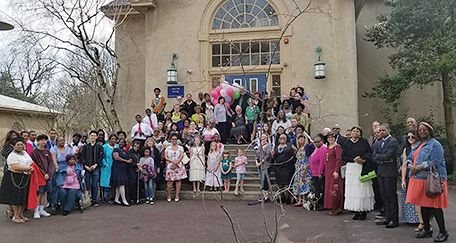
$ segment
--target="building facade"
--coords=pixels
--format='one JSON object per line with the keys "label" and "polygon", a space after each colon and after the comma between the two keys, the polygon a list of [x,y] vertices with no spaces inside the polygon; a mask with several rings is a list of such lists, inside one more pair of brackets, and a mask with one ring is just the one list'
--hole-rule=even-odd
{"label": "building facade", "polygon": [[[116,49],[121,67],[119,75],[119,111],[122,127],[127,128],[133,123],[135,114],[142,114],[145,108],[150,107],[155,86],[161,88],[163,96],[167,96],[167,73],[173,54],[177,54],[176,65],[179,85],[184,87],[184,93],[196,95],[200,92],[209,92],[220,80],[239,84],[251,91],[265,91],[277,95],[287,95],[292,87],[303,86],[309,99],[313,132],[338,124],[347,129],[356,123],[369,128],[371,120],[382,119],[378,101],[366,99],[361,96],[372,87],[378,75],[388,70],[387,51],[379,51],[371,44],[363,40],[364,32],[363,27],[375,23],[377,15],[386,10],[382,0],[318,0],[304,13],[292,20],[306,6],[299,0],[299,8],[290,0],[115,0],[104,10],[107,15],[122,21],[116,33]],[[424,104],[416,103],[413,98],[417,91],[413,91],[403,101],[413,109],[421,111],[419,105],[439,104],[439,90],[435,91]],[[318,46],[322,49],[321,58],[326,64],[326,79],[314,79],[314,64],[319,60],[315,50]],[[169,98],[167,109],[172,109],[175,100]],[[436,115],[441,119],[441,110]]]}

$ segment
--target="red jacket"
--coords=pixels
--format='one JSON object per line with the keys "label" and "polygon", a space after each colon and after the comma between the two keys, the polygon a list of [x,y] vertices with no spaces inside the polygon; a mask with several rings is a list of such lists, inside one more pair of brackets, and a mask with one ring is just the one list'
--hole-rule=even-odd
{"label": "red jacket", "polygon": [[38,203],[37,196],[37,192],[39,188],[39,186],[43,186],[46,185],[46,181],[40,170],[40,168],[33,162],[31,166],[34,168],[34,172],[31,174],[30,181],[28,199],[27,207],[29,210],[34,209],[36,208]]}

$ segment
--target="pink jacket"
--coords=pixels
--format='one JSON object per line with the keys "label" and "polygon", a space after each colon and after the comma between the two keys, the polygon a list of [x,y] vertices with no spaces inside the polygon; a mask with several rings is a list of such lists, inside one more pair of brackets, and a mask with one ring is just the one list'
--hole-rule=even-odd
{"label": "pink jacket", "polygon": [[323,144],[320,148],[316,148],[310,157],[309,162],[312,176],[317,176],[324,175],[324,169],[327,151],[327,146]]}

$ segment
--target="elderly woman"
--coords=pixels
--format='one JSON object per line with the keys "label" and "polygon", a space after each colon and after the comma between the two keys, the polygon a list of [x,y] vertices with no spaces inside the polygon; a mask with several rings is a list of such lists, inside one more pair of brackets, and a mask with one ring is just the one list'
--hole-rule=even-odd
{"label": "elderly woman", "polygon": [[83,168],[81,164],[77,163],[74,155],[70,154],[66,156],[66,163],[60,165],[59,170],[56,175],[56,184],[59,189],[58,193],[59,199],[62,205],[62,213],[64,217],[69,214],[75,205],[76,199],[80,197],[82,193],[81,191],[82,187],[81,183],[82,181],[82,174]]}
{"label": "elderly woman", "polygon": [[186,170],[182,160],[184,156],[184,151],[183,147],[179,146],[177,143],[177,139],[178,139],[177,135],[172,135],[171,139],[171,143],[165,150],[165,159],[167,164],[166,169],[167,193],[167,201],[170,202],[171,200],[171,194],[174,182],[176,186],[176,191],[175,202],[179,201],[180,192],[181,188],[181,180],[187,178]]}
{"label": "elderly woman", "polygon": [[[271,151],[271,155],[273,156],[274,160],[273,166],[276,178],[276,182],[281,190],[286,187],[290,184],[295,170],[294,165],[295,165],[294,160],[294,155],[296,154],[297,148],[293,145],[287,141],[287,135],[282,133],[279,137],[278,143],[274,150]],[[285,192],[285,203],[291,203],[291,198],[288,192]]]}
{"label": "elderly woman", "polygon": [[232,118],[232,123],[231,136],[235,138],[237,143],[237,144],[241,144],[241,139],[244,139],[244,137],[246,133],[246,127],[244,117],[243,115],[241,106],[237,105],[235,109],[235,114]]}
{"label": "elderly woman", "polygon": [[345,187],[345,196],[344,209],[356,212],[353,218],[355,220],[365,220],[367,217],[367,212],[373,210],[374,204],[374,194],[371,180],[361,184],[360,177],[363,172],[363,167],[366,165],[367,159],[371,154],[371,148],[368,142],[362,136],[362,128],[354,126],[351,130],[351,138],[345,142],[342,154],[342,161],[346,164]]}
{"label": "elderly woman", "polygon": [[29,186],[30,180],[30,174],[34,171],[31,165],[33,163],[31,158],[24,150],[25,146],[22,138],[16,138],[11,141],[14,150],[8,155],[6,162],[9,168],[4,171],[4,175],[2,179],[0,190],[0,203],[10,205],[12,206],[13,214],[12,221],[16,223],[23,223],[29,220],[23,215],[28,201]]}
{"label": "elderly woman", "polygon": [[[427,123],[423,122],[418,125],[418,136],[421,142],[418,147],[414,148],[409,155],[407,161],[407,167],[410,169],[411,175],[407,192],[406,202],[412,204],[420,206],[424,225],[424,229],[416,234],[416,238],[430,238],[433,234],[430,224],[430,219],[432,215],[436,220],[439,228],[439,234],[432,240],[435,242],[445,242],[448,238],[450,234],[446,231],[443,209],[448,207],[448,198],[447,175],[446,167],[444,157],[444,151],[442,145],[436,140],[433,127]],[[429,197],[426,193],[426,179],[429,173],[431,165],[436,169],[443,183],[443,192],[439,195],[435,197]]]}

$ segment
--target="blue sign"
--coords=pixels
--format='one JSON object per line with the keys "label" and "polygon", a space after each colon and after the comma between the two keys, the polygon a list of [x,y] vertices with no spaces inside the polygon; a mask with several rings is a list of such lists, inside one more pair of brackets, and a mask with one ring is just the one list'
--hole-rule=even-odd
{"label": "blue sign", "polygon": [[184,97],[184,86],[168,86],[168,98],[175,98],[179,96]]}

